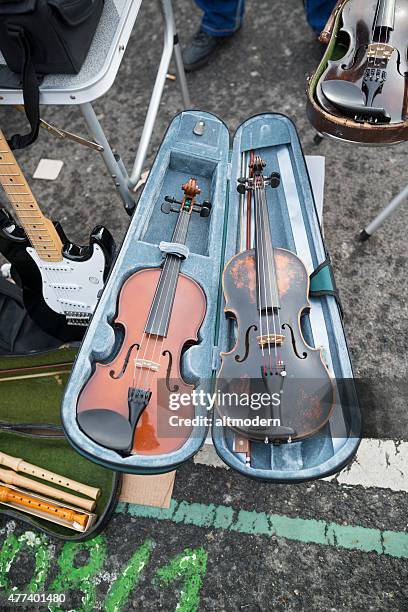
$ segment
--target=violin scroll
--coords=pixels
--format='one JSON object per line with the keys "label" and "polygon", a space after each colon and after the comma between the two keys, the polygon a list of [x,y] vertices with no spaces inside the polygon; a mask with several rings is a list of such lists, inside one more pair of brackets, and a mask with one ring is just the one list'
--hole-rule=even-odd
{"label": "violin scroll", "polygon": [[181,187],[185,194],[181,202],[172,196],[165,196],[164,200],[165,200],[161,207],[163,213],[168,214],[171,212],[175,212],[179,213],[183,211],[190,214],[193,212],[199,213],[201,217],[207,217],[210,215],[212,204],[207,200],[200,203],[195,200],[196,196],[201,193],[201,189],[198,186],[196,178],[191,178]]}

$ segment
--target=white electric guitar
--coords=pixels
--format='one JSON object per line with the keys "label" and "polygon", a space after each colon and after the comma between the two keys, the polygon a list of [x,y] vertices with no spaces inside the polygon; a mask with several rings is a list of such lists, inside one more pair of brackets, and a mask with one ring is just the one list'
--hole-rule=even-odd
{"label": "white electric guitar", "polygon": [[0,251],[12,265],[11,272],[14,279],[22,287],[25,306],[30,315],[45,331],[64,342],[81,339],[94,310],[102,289],[113,258],[115,247],[114,241],[109,231],[101,226],[96,227],[91,234],[89,246],[83,247],[69,242],[59,223],[54,223],[44,216],[3,134],[0,129],[0,182],[19,221],[18,226],[4,208],[0,210]]}

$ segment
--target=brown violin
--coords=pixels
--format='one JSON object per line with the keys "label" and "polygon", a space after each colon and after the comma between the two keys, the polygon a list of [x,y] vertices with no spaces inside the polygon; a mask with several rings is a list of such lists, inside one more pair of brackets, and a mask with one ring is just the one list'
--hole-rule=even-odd
{"label": "brown violin", "polygon": [[[114,325],[123,328],[124,338],[116,357],[108,363],[97,363],[94,372],[80,394],[77,407],[77,418],[80,428],[88,437],[102,446],[116,451],[125,456],[132,454],[152,455],[170,453],[180,448],[190,436],[191,428],[187,426],[170,427],[169,393],[191,393],[192,386],[183,381],[180,368],[181,356],[186,347],[198,342],[198,333],[206,313],[206,297],[201,287],[191,278],[180,272],[181,265],[188,253],[186,243],[189,224],[193,211],[204,217],[210,215],[211,205],[207,200],[200,205],[195,198],[200,192],[196,179],[192,178],[182,186],[184,196],[181,202],[167,196],[161,210],[166,213],[176,212],[178,217],[171,243],[161,243],[160,247],[165,256],[162,267],[139,270],[127,279],[123,285],[118,300],[117,316]],[[194,405],[181,406],[176,414],[182,419],[194,417]]]}
{"label": "brown violin", "polygon": [[254,202],[255,248],[240,252],[229,261],[223,273],[223,287],[226,304],[225,311],[237,323],[236,342],[231,352],[221,354],[222,363],[217,379],[217,411],[231,429],[245,438],[267,442],[285,442],[303,439],[316,433],[327,423],[333,408],[334,388],[320,350],[311,347],[305,342],[301,327],[301,316],[311,308],[308,300],[309,278],[303,262],[292,252],[273,246],[268,213],[266,187],[279,187],[280,175],[274,172],[268,177],[264,176],[265,163],[259,155],[254,155],[251,172],[253,178],[239,179],[239,193],[251,190]]}
{"label": "brown violin", "polygon": [[369,144],[389,144],[408,139],[408,55],[408,0],[342,0],[337,4],[329,25],[321,35],[326,42],[331,31],[329,49],[310,83],[308,113],[311,122],[318,131],[341,139]]}

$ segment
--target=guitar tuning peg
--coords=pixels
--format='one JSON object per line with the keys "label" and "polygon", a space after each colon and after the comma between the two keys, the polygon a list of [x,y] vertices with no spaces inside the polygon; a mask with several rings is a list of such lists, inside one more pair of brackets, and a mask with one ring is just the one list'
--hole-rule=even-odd
{"label": "guitar tuning peg", "polygon": [[239,194],[244,195],[247,189],[245,184],[241,183],[237,185],[237,190]]}

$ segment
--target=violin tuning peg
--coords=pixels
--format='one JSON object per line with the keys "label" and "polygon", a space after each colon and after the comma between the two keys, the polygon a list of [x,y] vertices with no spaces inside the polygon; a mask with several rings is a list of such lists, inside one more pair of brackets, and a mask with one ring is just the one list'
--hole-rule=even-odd
{"label": "violin tuning peg", "polygon": [[273,188],[277,188],[280,184],[281,180],[281,176],[279,172],[272,172],[269,179],[270,185]]}
{"label": "violin tuning peg", "polygon": [[202,217],[207,217],[210,215],[212,207],[212,204],[208,201],[204,201],[201,206],[200,215]]}
{"label": "violin tuning peg", "polygon": [[171,204],[167,199],[161,206],[161,211],[165,214],[169,214],[171,211]]}

